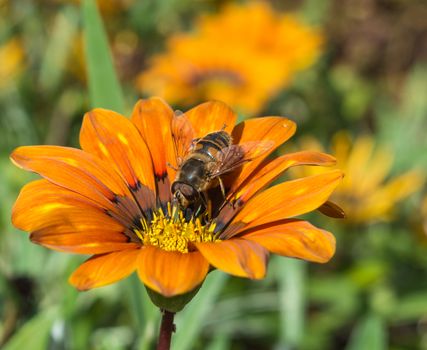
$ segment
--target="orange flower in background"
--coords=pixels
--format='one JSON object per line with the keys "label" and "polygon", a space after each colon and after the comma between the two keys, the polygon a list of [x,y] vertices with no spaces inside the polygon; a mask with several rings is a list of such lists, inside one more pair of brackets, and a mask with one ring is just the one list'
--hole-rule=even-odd
{"label": "orange flower in background", "polygon": [[147,70],[141,73],[136,83],[142,92],[161,96],[174,103],[189,105],[205,100],[214,99],[222,100],[240,112],[251,114],[258,112],[266,102],[291,82],[296,72],[307,68],[315,61],[320,52],[322,38],[319,32],[303,24],[293,15],[278,15],[267,2],[251,2],[244,5],[233,4],[226,6],[221,13],[202,17],[195,27],[194,32],[172,36],[168,41],[166,52],[153,57]]}
{"label": "orange flower in background", "polygon": [[[158,97],[137,102],[130,120],[112,111],[97,108],[85,115],[80,135],[81,149],[55,146],[27,146],[18,148],[10,155],[13,162],[23,169],[38,173],[44,178],[27,184],[22,190],[13,208],[12,221],[15,226],[30,233],[30,241],[58,251],[93,255],[70,276],[70,282],[81,291],[110,284],[126,277],[135,271],[146,286],[167,297],[189,292],[201,284],[212,267],[236,276],[259,279],[264,277],[269,252],[316,262],[326,262],[334,255],[335,241],[332,234],[295,217],[316,209],[324,203],[341,180],[342,172],[338,170],[282,183],[265,189],[287,169],[299,165],[334,165],[334,158],[326,154],[306,151],[287,154],[271,160],[266,157],[294,134],[296,127],[292,121],[281,117],[267,117],[248,120],[236,125],[236,114],[221,102],[209,102],[199,105],[182,115],[175,114],[171,108]],[[171,187],[183,159],[176,155],[192,146],[196,140],[220,129],[232,135],[234,147],[244,147],[262,142],[269,145],[258,156],[238,167],[222,178],[224,193],[217,186],[208,191],[206,210],[183,209],[174,202]],[[176,129],[182,120],[188,122],[187,128]],[[194,135],[186,131],[191,128]]]}
{"label": "orange flower in background", "polygon": [[[337,159],[337,165],[345,174],[343,182],[336,190],[331,199],[343,208],[347,216],[348,222],[359,223],[367,223],[377,220],[390,220],[394,209],[398,203],[421,188],[424,181],[420,171],[412,170],[387,180],[393,163],[393,153],[385,147],[381,146],[375,147],[375,140],[370,136],[360,136],[353,140],[347,132],[341,131],[334,136],[331,147],[331,152]],[[323,172],[320,168],[301,167],[292,171],[298,176],[303,176],[319,174]],[[324,152],[322,145],[314,139],[306,138],[299,144],[305,148]]]}

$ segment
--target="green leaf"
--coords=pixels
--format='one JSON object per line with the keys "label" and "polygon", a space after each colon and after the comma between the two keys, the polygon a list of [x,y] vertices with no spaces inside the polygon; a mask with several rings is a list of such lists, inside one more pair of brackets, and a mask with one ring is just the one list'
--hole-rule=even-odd
{"label": "green leaf", "polygon": [[84,0],[82,6],[84,26],[84,41],[85,55],[87,70],[90,99],[92,107],[100,107],[114,110],[118,112],[123,113],[125,109],[124,97],[114,68],[112,57],[108,44],[107,36],[94,0]]}
{"label": "green leaf", "polygon": [[427,290],[420,287],[417,291],[413,293],[400,298],[398,303],[396,303],[395,307],[391,315],[391,319],[396,323],[407,322],[415,321],[421,319],[425,314],[425,310],[427,310],[427,300],[426,296],[427,294]]}
{"label": "green leaf", "polygon": [[425,97],[427,89],[427,67],[423,66],[415,66],[407,77],[406,82],[402,90],[402,101],[398,104],[392,102],[391,98],[385,99],[380,99],[375,108],[375,112],[378,117],[379,128],[377,138],[383,143],[392,146],[392,151],[395,159],[393,169],[396,172],[401,172],[408,169],[417,168],[422,168],[427,169],[427,159],[425,155],[427,151],[427,139],[425,136],[425,130],[427,126],[427,100]]}
{"label": "green leaf", "polygon": [[54,320],[55,314],[52,310],[44,310],[22,326],[6,344],[2,349],[5,350],[19,350],[24,349],[43,350],[48,348],[49,337]]}
{"label": "green leaf", "polygon": [[229,336],[225,333],[219,333],[221,334],[216,334],[214,338],[210,344],[205,348],[208,350],[226,350],[231,348],[230,340]]}
{"label": "green leaf", "polygon": [[221,272],[215,271],[209,275],[199,292],[187,307],[181,312],[176,315],[176,326],[177,330],[172,339],[173,344],[172,348],[181,350],[192,349],[201,332],[204,321],[212,310],[213,305],[224,285],[228,276]]}
{"label": "green leaf", "polygon": [[305,289],[306,262],[294,259],[284,258],[280,257],[275,259],[275,264],[276,275],[279,285],[279,292],[280,320],[281,348],[293,348],[298,347],[304,335],[304,329],[305,307],[306,302]]}
{"label": "green leaf", "polygon": [[386,342],[386,333],[384,321],[377,315],[371,314],[359,321],[352,333],[351,338],[346,350],[384,350],[388,348]]}
{"label": "green leaf", "polygon": [[135,273],[127,279],[128,293],[128,299],[127,297],[128,306],[135,324],[135,327],[140,335],[139,343],[137,348],[140,350],[150,349],[157,332],[157,327],[160,316],[160,312],[154,305],[149,298],[144,286]]}

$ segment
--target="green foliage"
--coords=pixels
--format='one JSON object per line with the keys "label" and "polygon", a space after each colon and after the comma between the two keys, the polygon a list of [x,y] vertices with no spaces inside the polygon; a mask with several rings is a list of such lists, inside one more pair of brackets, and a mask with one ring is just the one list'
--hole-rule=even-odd
{"label": "green foliage", "polygon": [[84,23],[85,51],[85,56],[87,64],[88,76],[88,83],[91,105],[95,107],[100,107],[114,110],[123,113],[125,108],[123,95],[119,84],[113,64],[106,34],[103,28],[100,15],[97,10],[95,0],[84,0],[82,6],[83,19]]}
{"label": "green foliage", "polygon": [[349,350],[361,350],[366,349],[379,350],[383,350],[387,349],[385,333],[383,321],[377,316],[373,315],[369,315],[360,321],[356,326],[351,336],[350,342],[346,349]]}
{"label": "green foliage", "polygon": [[182,312],[177,315],[176,321],[177,329],[179,330],[173,339],[173,346],[177,349],[191,349],[199,337],[205,319],[210,317],[214,304],[226,281],[227,275],[221,272],[214,272],[208,276],[200,291],[193,300]]}
{"label": "green foliage", "polygon": [[276,258],[274,261],[276,264],[275,270],[279,287],[278,293],[280,309],[280,317],[281,325],[279,334],[281,335],[280,343],[282,344],[281,348],[294,348],[300,346],[301,342],[304,337],[304,331],[306,300],[306,292],[305,288],[306,272],[307,267],[305,262],[293,259]]}
{"label": "green foliage", "polygon": [[17,350],[31,347],[31,349],[40,350],[47,349],[49,342],[49,336],[53,326],[54,316],[54,312],[48,309],[43,311],[42,311],[25,324],[8,342],[3,349],[6,350]]}

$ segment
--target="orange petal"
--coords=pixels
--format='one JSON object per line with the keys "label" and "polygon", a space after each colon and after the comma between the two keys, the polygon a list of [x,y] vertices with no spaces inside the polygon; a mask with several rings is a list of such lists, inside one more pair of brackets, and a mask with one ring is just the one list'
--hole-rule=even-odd
{"label": "orange petal", "polygon": [[89,199],[94,200],[102,206],[107,208],[111,207],[111,201],[115,200],[117,195],[129,196],[129,192],[120,178],[111,168],[108,164],[87,153],[77,149],[65,147],[53,146],[26,146],[15,149],[11,155],[12,162],[24,169],[35,172],[57,185],[81,194]]}
{"label": "orange petal", "polygon": [[135,244],[128,243],[128,237],[124,234],[125,228],[117,221],[106,214],[104,210],[82,196],[44,180],[38,180],[24,186],[12,210],[12,221],[15,226],[26,231],[32,231],[30,239],[34,242],[52,249],[83,254],[99,254],[111,251],[126,249]]}
{"label": "orange petal", "polygon": [[317,208],[327,201],[328,198],[341,181],[343,175],[340,170],[335,170],[330,172],[291,181],[288,181],[272,187],[257,195],[250,200],[235,217],[232,222],[221,236],[223,238],[228,238],[234,235],[240,231],[243,223],[246,229],[263,224],[304,214]]}
{"label": "orange petal", "polygon": [[273,141],[275,145],[261,156],[249,162],[242,166],[237,175],[234,171],[229,178],[226,178],[225,182],[229,188],[229,192],[234,193],[266,157],[274,151],[279,146],[290,138],[296,132],[296,124],[291,120],[281,117],[265,117],[261,118],[257,118],[245,121],[237,125],[233,130],[232,135],[235,143],[239,143],[240,144],[251,141]]}
{"label": "orange petal", "polygon": [[260,279],[265,276],[268,253],[264,248],[255,242],[239,239],[234,239],[213,243],[194,243],[197,248],[201,253],[209,262],[213,266],[232,275],[254,279]]}
{"label": "orange petal", "polygon": [[224,103],[219,101],[211,101],[198,105],[185,113],[186,117],[190,120],[194,129],[196,138],[203,137],[209,133],[221,130],[224,128],[224,130],[230,133],[233,129],[237,119],[237,115]]}
{"label": "orange petal", "polygon": [[77,193],[72,192],[59,186],[52,184],[45,180],[40,180],[31,182],[23,187],[12,210],[12,223],[18,228],[25,231],[34,231],[49,227],[56,227],[57,233],[64,232],[69,232],[72,228],[73,232],[107,228],[112,231],[124,231],[124,226],[106,214],[105,211],[94,203]]}
{"label": "orange petal", "polygon": [[157,182],[159,196],[162,202],[170,201],[170,179],[175,179],[175,172],[172,168],[167,166],[168,163],[175,165],[175,156],[174,145],[171,132],[171,121],[174,115],[173,111],[169,105],[157,96],[149,99],[141,100],[135,105],[132,115],[131,120],[138,129],[149,149],[153,163],[155,175]]}
{"label": "orange petal", "polygon": [[245,181],[242,187],[234,194],[233,198],[229,198],[235,200],[240,199],[240,201],[245,202],[260,190],[270,184],[280,176],[288,169],[294,166],[307,165],[330,166],[335,164],[335,158],[327,154],[318,152],[306,151],[294,153],[284,155],[273,160],[260,165],[260,170],[255,172],[255,174],[249,181]]}
{"label": "orange petal", "polygon": [[92,257],[82,264],[69,278],[69,282],[78,289],[82,291],[104,286],[120,280],[130,275],[136,268],[137,259],[140,249],[130,249]]}
{"label": "orange petal", "polygon": [[298,258],[315,262],[327,262],[335,254],[335,238],[331,233],[316,227],[305,221],[293,220],[275,223],[268,225],[264,225],[261,229],[253,228],[251,233],[246,234],[242,233],[242,238],[258,243],[273,253],[284,256]]}
{"label": "orange petal", "polygon": [[39,244],[48,248],[64,252],[83,254],[102,254],[115,251],[135,249],[141,246],[136,243],[127,243],[128,238],[121,232],[115,232],[107,229],[103,230],[99,229],[95,231],[76,232],[72,231],[68,232],[58,232],[54,226],[37,231],[31,233],[30,238],[33,243]]}
{"label": "orange petal", "polygon": [[156,190],[150,153],[147,146],[133,123],[128,119],[121,115],[114,112],[102,109],[97,109],[85,114],[80,134],[80,143],[83,150],[94,155],[103,160],[110,163],[119,173],[128,185],[132,192],[138,192],[141,184],[147,188],[141,199],[144,210],[154,207]]}
{"label": "orange petal", "polygon": [[172,251],[167,251],[151,246],[147,246],[142,249],[138,262],[138,274],[143,283],[152,289],[167,297],[182,294],[192,290],[202,283],[209,269],[209,264],[199,252],[183,253]]}

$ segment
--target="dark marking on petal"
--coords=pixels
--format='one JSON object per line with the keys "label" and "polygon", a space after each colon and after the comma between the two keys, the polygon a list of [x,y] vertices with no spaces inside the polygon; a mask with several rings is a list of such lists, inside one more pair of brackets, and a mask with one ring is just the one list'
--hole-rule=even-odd
{"label": "dark marking on petal", "polygon": [[224,240],[229,239],[235,235],[236,233],[237,232],[243,229],[247,224],[247,223],[240,221],[238,222],[233,223],[226,228],[218,237],[220,239]]}
{"label": "dark marking on petal", "polygon": [[143,228],[142,227],[141,221],[141,217],[134,217],[133,219],[133,223],[134,227],[138,228],[139,229]]}
{"label": "dark marking on petal", "polygon": [[168,173],[165,171],[163,172],[159,174],[160,173],[155,173],[155,177],[156,181],[163,181],[163,183],[168,176]]}
{"label": "dark marking on petal", "polygon": [[112,199],[111,197],[111,202],[114,204],[118,204],[119,200],[119,196],[116,194],[115,193]]}
{"label": "dark marking on petal", "polygon": [[215,220],[216,225],[214,231],[214,233],[218,233],[223,231],[227,224],[226,222],[219,220]]}
{"label": "dark marking on petal", "polygon": [[220,209],[218,214],[215,220],[217,221],[217,225],[215,229],[215,232],[220,232],[225,230],[228,229],[227,227],[242,208],[245,202],[239,198],[238,199],[232,202],[233,203],[224,202],[224,203]]}
{"label": "dark marking on petal", "polygon": [[154,193],[146,186],[139,181],[137,181],[135,185],[129,188],[133,197],[134,202],[136,207],[138,208],[137,213],[133,212],[134,216],[139,216],[134,214],[140,214],[148,219],[151,217],[151,211],[155,208],[156,202],[156,197]]}
{"label": "dark marking on petal", "polygon": [[129,227],[131,225],[131,221],[130,218],[120,211],[117,213],[108,209],[105,209],[104,212],[105,214],[114,219],[125,227]]}
{"label": "dark marking on petal", "polygon": [[138,180],[133,184],[129,184],[128,188],[132,191],[130,192],[137,192],[142,186],[141,182]]}
{"label": "dark marking on petal", "polygon": [[134,202],[131,198],[125,197],[119,197],[117,202],[116,204],[117,208],[121,209],[128,217],[132,219],[132,218],[141,214],[140,210],[138,207],[137,203]]}
{"label": "dark marking on petal", "polygon": [[128,229],[126,229],[123,233],[127,238],[128,243],[141,243],[141,242],[138,236],[132,230]]}
{"label": "dark marking on petal", "polygon": [[170,181],[167,173],[164,173],[161,178],[156,176],[156,181],[157,201],[157,205],[160,206],[166,213],[167,207],[167,202],[171,202],[172,198],[171,187]]}

